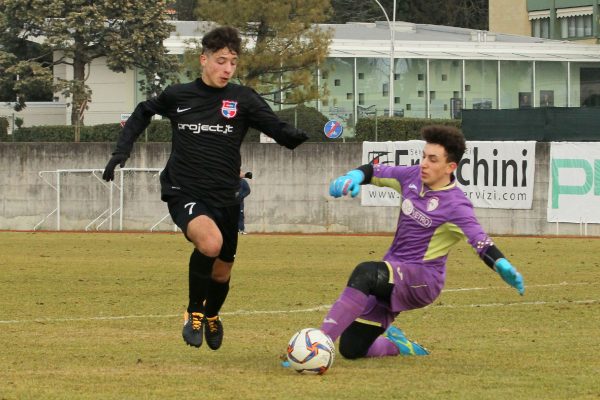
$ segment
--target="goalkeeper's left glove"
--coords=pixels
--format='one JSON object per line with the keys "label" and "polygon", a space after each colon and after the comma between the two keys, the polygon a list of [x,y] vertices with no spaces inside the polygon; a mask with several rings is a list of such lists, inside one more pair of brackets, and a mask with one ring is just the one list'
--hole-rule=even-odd
{"label": "goalkeeper's left glove", "polygon": [[341,176],[337,178],[331,182],[329,191],[330,195],[336,198],[347,195],[350,191],[351,197],[355,197],[359,194],[360,188],[360,183],[362,183],[364,179],[364,173],[359,170],[351,170],[345,175]]}
{"label": "goalkeeper's left glove", "polygon": [[525,290],[522,276],[511,264],[506,258],[500,258],[496,260],[494,266],[494,270],[501,276],[504,281],[513,287],[518,291],[520,295],[523,295]]}

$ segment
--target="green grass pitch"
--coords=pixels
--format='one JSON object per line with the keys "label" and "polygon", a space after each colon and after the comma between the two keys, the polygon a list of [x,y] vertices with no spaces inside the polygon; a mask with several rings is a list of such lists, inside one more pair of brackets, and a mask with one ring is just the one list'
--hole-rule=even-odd
{"label": "green grass pitch", "polygon": [[465,243],[458,246],[450,253],[445,292],[430,307],[401,314],[395,323],[412,339],[426,346],[432,354],[424,358],[396,357],[350,361],[338,356],[331,370],[322,376],[303,376],[280,367],[278,360],[293,332],[305,327],[318,327],[329,305],[336,299],[354,266],[362,261],[380,259],[391,241],[391,236],[343,236],[249,235],[241,237],[229,295],[222,312],[225,331],[224,346],[217,352],[187,347],[181,339],[182,314],[187,303],[187,264],[192,246],[179,234],[119,233],[52,233],[0,232],[0,399],[412,399],[600,399],[600,239],[585,238],[495,238],[498,245],[523,274],[527,288],[522,298],[482,263]]}

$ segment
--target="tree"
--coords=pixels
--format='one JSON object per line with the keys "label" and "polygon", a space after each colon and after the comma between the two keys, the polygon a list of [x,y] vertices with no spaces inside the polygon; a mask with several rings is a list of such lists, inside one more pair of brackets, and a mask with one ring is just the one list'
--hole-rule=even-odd
{"label": "tree", "polygon": [[265,3],[252,0],[199,0],[196,15],[202,20],[209,20],[217,23],[237,27],[244,39],[244,53],[238,71],[238,78],[244,84],[253,88],[267,99],[277,103],[297,104],[316,99],[320,95],[315,76],[316,70],[327,57],[331,33],[313,25],[325,21],[330,11],[329,1],[319,0],[281,0]]}
{"label": "tree", "polygon": [[488,29],[488,0],[456,0],[452,1],[442,0],[398,0],[399,7],[397,18],[407,21],[418,23],[452,26],[484,30]]}
{"label": "tree", "polygon": [[[349,22],[367,22],[382,21],[386,19],[376,1],[372,0],[331,0],[331,4],[333,11],[328,22],[333,23],[341,24]],[[393,5],[392,0],[380,0],[380,2],[385,9],[390,19],[392,19]]]}
{"label": "tree", "polygon": [[177,20],[184,21],[192,21],[196,20],[194,12],[196,5],[196,0],[179,0],[175,1],[171,1],[168,7],[176,11]]}
{"label": "tree", "polygon": [[[416,23],[442,25],[479,29],[488,29],[488,0],[396,0],[396,20]],[[331,0],[333,12],[329,22],[336,23],[384,21],[385,17],[375,0]],[[393,0],[379,0],[391,20],[393,19]]]}
{"label": "tree", "polygon": [[[82,123],[83,111],[92,94],[85,82],[89,74],[89,66],[93,60],[105,57],[108,68],[115,72],[123,72],[136,67],[141,69],[145,77],[140,83],[147,94],[155,93],[170,79],[174,79],[178,64],[176,58],[167,54],[162,42],[171,35],[172,25],[167,22],[166,2],[153,0],[1,0],[0,5],[0,69],[10,74],[1,74],[0,79],[5,85],[11,81],[18,98],[17,108],[25,106],[28,91],[36,90],[36,86],[54,84],[53,89],[61,92],[69,99],[72,108],[71,122],[74,126]],[[50,65],[44,65],[36,59],[19,60],[5,43],[15,43],[15,41],[38,41],[52,58]],[[54,83],[49,68],[61,64],[73,69],[72,79],[55,78]],[[23,72],[26,79],[16,81],[13,77]]]}
{"label": "tree", "polygon": [[9,38],[0,44],[0,88],[0,101],[15,102],[15,109],[20,110],[25,100],[38,101],[51,101],[53,95],[51,82],[52,78],[52,71],[48,68],[52,60],[51,54],[38,43],[30,42],[16,37]]}

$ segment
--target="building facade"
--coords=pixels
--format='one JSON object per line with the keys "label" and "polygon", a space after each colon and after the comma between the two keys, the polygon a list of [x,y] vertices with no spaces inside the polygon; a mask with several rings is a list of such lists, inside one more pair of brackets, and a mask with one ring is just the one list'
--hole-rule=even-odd
{"label": "building facade", "polygon": [[[461,109],[503,109],[537,107],[576,107],[600,104],[600,53],[596,45],[570,41],[560,41],[537,37],[422,24],[377,22],[321,25],[333,32],[329,56],[321,69],[313,72],[319,85],[327,89],[328,95],[307,105],[317,109],[329,118],[341,122],[346,135],[352,135],[358,118],[393,115],[400,117],[429,118],[460,118]],[[89,84],[92,90],[92,99],[85,114],[85,124],[117,123],[145,98],[138,86],[139,74],[135,71],[119,74],[111,72],[100,59],[91,64]],[[174,21],[175,31],[165,44],[172,54],[183,54],[189,39],[199,39],[208,28],[206,22]],[[510,4],[519,3],[527,10],[534,1],[490,1],[490,10],[502,3],[511,10]],[[55,100],[63,109],[65,125],[70,122],[70,109],[67,101],[59,96]],[[57,70],[55,75],[68,78],[66,70]]]}
{"label": "building facade", "polygon": [[489,27],[491,31],[559,40],[567,40],[593,44],[598,43],[599,34],[598,21],[600,17],[598,0],[489,0]]}

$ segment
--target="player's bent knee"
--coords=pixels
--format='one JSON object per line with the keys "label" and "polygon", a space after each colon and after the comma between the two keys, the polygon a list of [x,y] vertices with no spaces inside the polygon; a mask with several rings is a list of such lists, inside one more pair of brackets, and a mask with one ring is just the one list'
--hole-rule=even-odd
{"label": "player's bent knee", "polygon": [[353,271],[348,281],[347,286],[359,290],[365,294],[370,295],[374,295],[381,298],[389,299],[394,285],[390,281],[390,276],[387,264],[384,262],[377,262],[371,261],[369,262],[363,262],[357,265]]}
{"label": "player's bent knee", "polygon": [[346,359],[356,359],[365,357],[368,351],[369,344],[364,342],[360,337],[353,334],[349,334],[346,332],[340,336],[338,349],[339,353]]}
{"label": "player's bent knee", "polygon": [[366,353],[363,349],[361,349],[351,346],[340,343],[339,348],[339,352],[344,358],[352,360],[361,358],[365,357]]}
{"label": "player's bent knee", "polygon": [[217,257],[221,251],[221,248],[223,244],[223,239],[219,229],[212,219],[211,219],[206,216],[202,215],[195,218],[187,225],[186,236],[195,246],[201,253],[209,257]]}
{"label": "player's bent knee", "polygon": [[208,257],[213,257],[213,258],[218,256],[221,250],[221,246],[216,244],[207,243],[203,242],[204,243],[194,243],[197,249]]}
{"label": "player's bent knee", "polygon": [[362,262],[356,266],[351,275],[348,281],[347,286],[351,287],[360,291],[368,295],[371,294],[372,289],[374,288],[377,282],[377,275],[375,267],[373,262]]}

